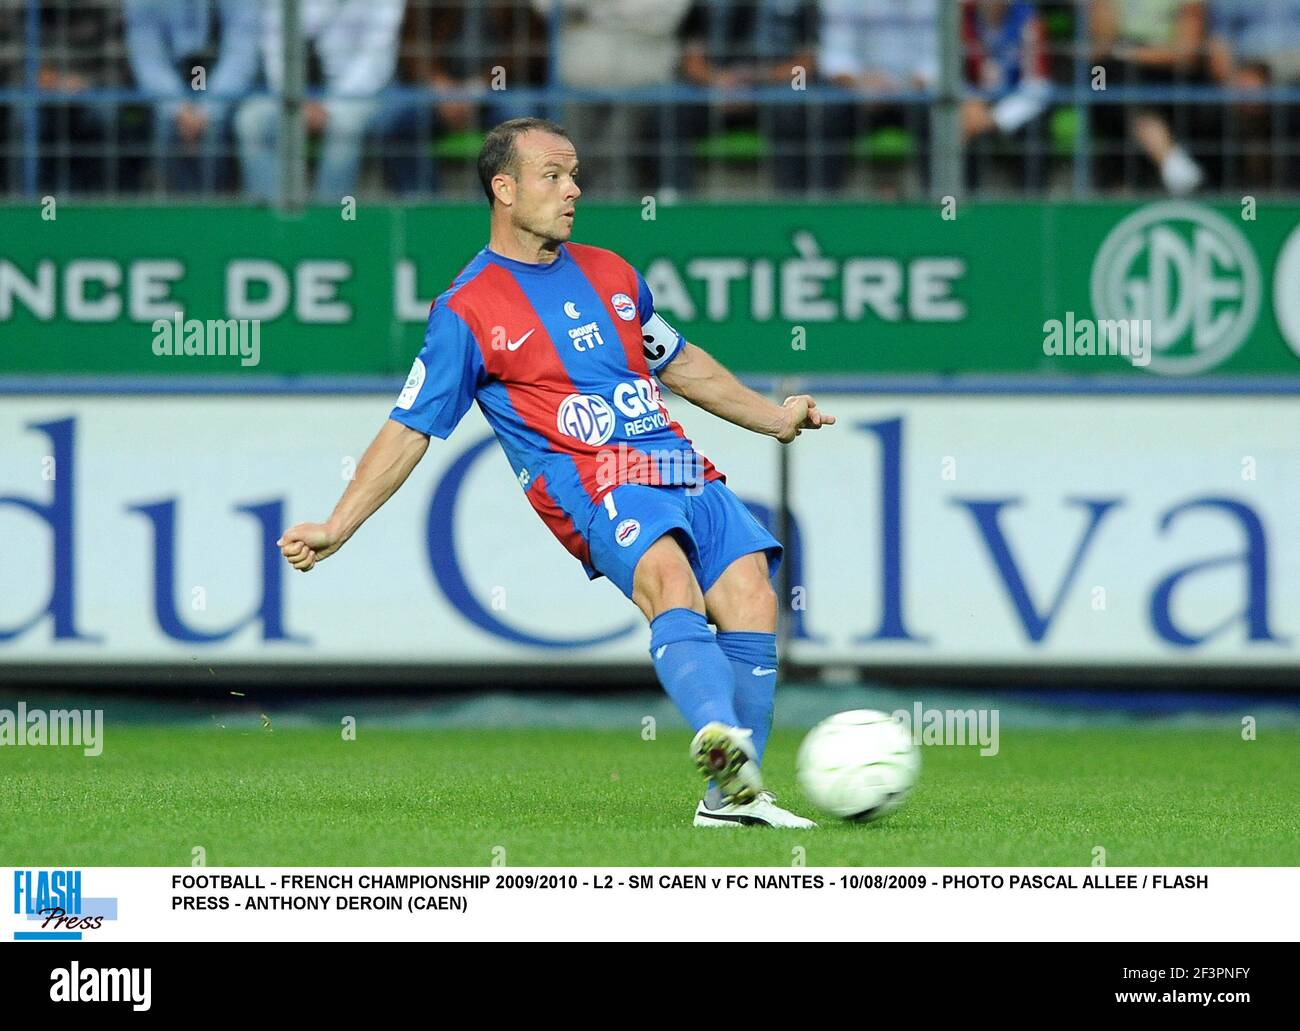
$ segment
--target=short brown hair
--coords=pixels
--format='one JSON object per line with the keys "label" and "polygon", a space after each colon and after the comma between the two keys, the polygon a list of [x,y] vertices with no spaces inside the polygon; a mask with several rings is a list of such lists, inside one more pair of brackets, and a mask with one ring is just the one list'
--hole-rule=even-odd
{"label": "short brown hair", "polygon": [[518,160],[516,140],[520,135],[533,130],[543,131],[569,139],[567,132],[562,126],[549,120],[535,117],[522,117],[509,120],[496,126],[488,133],[481,147],[477,164],[479,177],[490,206],[494,205],[495,197],[492,188],[492,179],[503,171],[514,176]]}

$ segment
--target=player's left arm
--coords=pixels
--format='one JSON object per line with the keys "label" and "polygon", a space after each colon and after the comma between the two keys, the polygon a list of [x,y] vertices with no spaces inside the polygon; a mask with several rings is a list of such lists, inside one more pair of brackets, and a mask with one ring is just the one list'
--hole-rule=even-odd
{"label": "player's left arm", "polygon": [[659,380],[675,394],[725,420],[755,432],[772,436],[784,443],[789,443],[805,429],[815,429],[836,423],[835,417],[819,409],[811,395],[803,394],[788,397],[781,406],[742,384],[731,372],[704,350],[686,341],[678,353],[657,372]]}

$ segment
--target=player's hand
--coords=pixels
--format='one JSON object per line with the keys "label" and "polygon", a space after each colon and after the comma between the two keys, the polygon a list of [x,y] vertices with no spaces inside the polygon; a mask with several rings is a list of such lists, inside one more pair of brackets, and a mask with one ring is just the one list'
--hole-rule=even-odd
{"label": "player's hand", "polygon": [[817,429],[824,425],[833,425],[836,421],[835,417],[821,411],[812,397],[808,395],[793,395],[783,402],[784,420],[781,429],[776,435],[778,440],[784,443],[789,443],[805,429]]}
{"label": "player's hand", "polygon": [[282,554],[293,568],[305,572],[311,570],[316,563],[332,555],[342,545],[342,539],[326,524],[300,523],[285,531],[277,542]]}

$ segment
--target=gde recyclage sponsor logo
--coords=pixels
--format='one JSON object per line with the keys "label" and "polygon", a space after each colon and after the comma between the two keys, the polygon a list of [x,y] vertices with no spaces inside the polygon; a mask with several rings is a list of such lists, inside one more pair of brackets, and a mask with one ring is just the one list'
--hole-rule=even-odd
{"label": "gde recyclage sponsor logo", "polygon": [[117,897],[86,898],[83,893],[82,871],[75,869],[45,870],[19,870],[13,872],[12,898],[13,914],[16,919],[29,924],[29,928],[13,931],[13,940],[82,940],[83,932],[101,929],[104,920],[117,920]]}
{"label": "gde recyclage sponsor logo", "polygon": [[614,409],[627,418],[623,425],[623,436],[635,436],[666,427],[669,420],[660,406],[662,395],[652,381],[638,379],[620,382],[613,390],[613,407],[603,396],[592,394],[571,394],[564,398],[557,409],[557,427],[560,432],[592,446],[602,445],[610,439],[619,421]]}
{"label": "gde recyclage sponsor logo", "polygon": [[1091,302],[1097,319],[1150,323],[1150,351],[1134,362],[1162,375],[1191,375],[1220,365],[1241,346],[1255,326],[1260,306],[1260,272],[1250,243],[1230,221],[1211,210],[1179,201],[1146,206],[1120,221],[1104,240],[1094,260],[1091,276]]}

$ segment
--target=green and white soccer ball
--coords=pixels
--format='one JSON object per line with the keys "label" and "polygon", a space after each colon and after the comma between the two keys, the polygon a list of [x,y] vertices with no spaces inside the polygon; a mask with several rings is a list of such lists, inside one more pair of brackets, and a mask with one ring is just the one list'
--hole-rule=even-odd
{"label": "green and white soccer ball", "polygon": [[920,754],[907,728],[885,713],[872,710],[854,710],[833,715],[815,726],[804,739],[797,756],[797,777],[804,794],[815,805],[845,819],[861,821],[874,820],[899,807],[912,789],[920,773]]}

